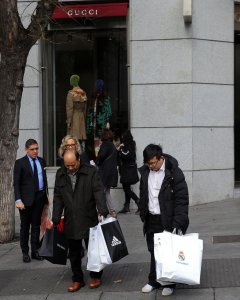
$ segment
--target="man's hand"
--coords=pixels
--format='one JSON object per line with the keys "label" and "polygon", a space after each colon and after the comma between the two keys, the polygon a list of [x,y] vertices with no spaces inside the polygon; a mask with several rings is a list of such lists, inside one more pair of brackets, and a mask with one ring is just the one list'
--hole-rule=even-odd
{"label": "man's hand", "polygon": [[50,230],[51,229],[53,228],[53,223],[49,218],[46,223],[46,228]]}
{"label": "man's hand", "polygon": [[18,201],[17,203],[16,201],[16,208],[18,208],[20,210],[24,210],[25,208],[25,206],[23,202],[22,201]]}
{"label": "man's hand", "polygon": [[104,218],[103,215],[99,214],[98,215],[98,221],[101,222],[102,222]]}

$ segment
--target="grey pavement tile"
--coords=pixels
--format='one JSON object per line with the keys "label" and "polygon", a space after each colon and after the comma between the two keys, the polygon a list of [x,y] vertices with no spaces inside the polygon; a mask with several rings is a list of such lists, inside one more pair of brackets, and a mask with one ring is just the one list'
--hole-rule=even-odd
{"label": "grey pavement tile", "polygon": [[[16,254],[11,252],[7,253],[3,254],[5,255],[0,256],[0,271],[7,270],[20,270],[25,269],[29,270],[34,269],[43,269],[50,268],[48,269],[55,268],[53,269],[59,268],[63,268],[63,266],[59,265],[55,265],[51,263],[46,260],[42,261],[32,260],[31,263],[23,263],[22,258],[22,253],[20,252]],[[69,267],[69,263],[66,267],[67,268]]]}
{"label": "grey pavement tile", "polygon": [[42,295],[32,294],[30,295],[21,295],[5,296],[0,296],[0,300],[46,300],[48,295],[46,294]]}
{"label": "grey pavement tile", "polygon": [[215,300],[239,300],[240,298],[240,287],[232,287],[230,288],[219,288],[215,289]]}
{"label": "grey pavement tile", "polygon": [[102,292],[95,292],[91,293],[81,292],[81,290],[78,291],[73,293],[59,294],[50,294],[47,299],[48,300],[63,300],[67,299],[72,300],[80,300],[78,299],[85,300],[97,300],[101,299],[102,300]]}
{"label": "grey pavement tile", "polygon": [[64,273],[65,269],[61,269],[55,268],[57,269],[47,269],[41,270],[43,269],[33,270],[20,270],[10,271],[8,270],[0,271],[0,296],[7,296],[37,294],[41,295],[42,294],[47,294],[51,292],[61,279]]}
{"label": "grey pavement tile", "polygon": [[145,293],[133,291],[132,292],[128,292],[122,291],[124,292],[104,292],[101,298],[101,300],[113,300],[111,299],[118,300],[155,300],[156,298],[156,292],[154,291],[150,293]]}
{"label": "grey pavement tile", "polygon": [[[214,290],[212,289],[185,289],[187,290],[181,289],[176,289],[174,293],[169,299],[174,300],[215,300],[214,295]],[[161,294],[161,290],[158,290],[156,299],[166,299],[166,297],[163,297]]]}

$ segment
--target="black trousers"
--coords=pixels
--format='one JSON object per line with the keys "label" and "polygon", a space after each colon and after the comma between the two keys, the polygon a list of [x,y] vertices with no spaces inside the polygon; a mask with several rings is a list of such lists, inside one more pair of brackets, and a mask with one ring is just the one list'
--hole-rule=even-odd
{"label": "black trousers", "polygon": [[38,191],[40,192],[36,192],[34,201],[32,206],[25,206],[25,210],[19,210],[20,214],[20,222],[21,220],[20,229],[20,243],[21,249],[23,254],[28,254],[29,250],[29,236],[30,226],[31,228],[31,252],[33,253],[37,251],[40,246],[39,241],[40,231],[41,217],[44,205],[46,201],[46,195],[44,191]]}
{"label": "black trousers", "polygon": [[138,202],[139,198],[138,197],[131,189],[131,185],[122,184],[125,195],[125,204],[129,204],[128,205],[130,204],[130,200],[132,199],[136,202]]}
{"label": "black trousers", "polygon": [[[148,283],[152,286],[156,288],[158,288],[162,285],[156,281],[156,269],[154,253],[154,233],[158,233],[163,232],[164,228],[163,228],[161,219],[161,215],[153,215],[149,214],[147,219],[146,228],[146,238],[148,249],[149,253],[150,251],[151,259],[150,266],[150,270],[148,278]],[[175,284],[171,285],[166,285],[163,287],[175,287]]]}
{"label": "black trousers", "polygon": [[[70,239],[68,240],[69,248],[69,257],[71,265],[72,273],[73,273],[72,280],[73,282],[77,282],[84,283],[84,278],[82,268],[82,255],[81,255],[83,250],[82,239],[76,240]],[[101,278],[103,271],[98,272],[94,272],[90,271],[90,276],[93,280],[93,278]],[[84,239],[86,247],[88,247],[88,239]]]}

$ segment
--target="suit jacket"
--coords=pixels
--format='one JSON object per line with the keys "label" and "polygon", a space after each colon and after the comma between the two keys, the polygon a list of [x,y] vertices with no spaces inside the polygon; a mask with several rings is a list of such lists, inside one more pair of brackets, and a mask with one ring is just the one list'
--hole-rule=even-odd
{"label": "suit jacket", "polygon": [[[31,206],[33,203],[35,197],[35,193],[34,178],[33,171],[27,155],[17,160],[16,161],[14,167],[14,182],[15,202],[17,199],[21,199],[23,203],[27,206]],[[47,178],[45,168],[46,164],[44,159],[40,157],[38,157],[38,159],[42,168],[43,180],[44,186],[44,190],[46,194],[46,202],[47,200]]]}

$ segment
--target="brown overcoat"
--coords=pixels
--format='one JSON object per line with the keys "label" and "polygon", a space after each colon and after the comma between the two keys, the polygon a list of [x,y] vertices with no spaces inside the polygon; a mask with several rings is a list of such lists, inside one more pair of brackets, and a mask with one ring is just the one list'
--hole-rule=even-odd
{"label": "brown overcoat", "polygon": [[85,140],[87,139],[86,134],[86,122],[85,124],[87,105],[87,97],[85,91],[83,90],[79,87],[74,87],[73,89],[68,92],[67,96],[66,105],[67,125],[68,131],[67,129],[67,134],[73,135],[77,137],[77,139],[81,140]]}

